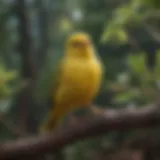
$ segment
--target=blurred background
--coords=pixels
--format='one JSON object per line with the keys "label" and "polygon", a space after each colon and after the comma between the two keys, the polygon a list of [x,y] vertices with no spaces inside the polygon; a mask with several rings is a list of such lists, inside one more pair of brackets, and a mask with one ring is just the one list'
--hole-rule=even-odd
{"label": "blurred background", "polygon": [[[63,53],[63,47],[66,36],[70,35],[73,31],[84,31],[90,34],[96,47],[97,52],[103,63],[106,71],[104,77],[102,88],[95,102],[98,106],[106,108],[136,108],[159,102],[160,85],[160,1],[156,0],[73,0],[0,0],[0,137],[1,141],[18,138],[23,136],[27,133],[31,134],[36,133],[39,126],[48,112],[49,107],[47,102],[50,94],[50,85],[56,75],[54,75],[58,61]],[[73,144],[65,148],[62,155],[59,159],[70,160],[78,160],[82,159],[87,160],[102,160],[106,159],[115,160],[153,160],[160,159],[159,149],[160,147],[160,133],[159,129],[149,129],[145,130],[142,129],[125,132],[114,132],[101,136]]]}

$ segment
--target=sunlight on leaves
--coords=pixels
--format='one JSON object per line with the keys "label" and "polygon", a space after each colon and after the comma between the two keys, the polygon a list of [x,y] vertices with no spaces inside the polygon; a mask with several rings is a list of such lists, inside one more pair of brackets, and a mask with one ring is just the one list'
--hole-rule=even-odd
{"label": "sunlight on leaves", "polygon": [[17,72],[13,71],[8,71],[5,66],[1,63],[0,66],[0,98],[2,98],[10,96],[13,91],[11,86],[9,85],[9,81],[10,82],[15,79],[16,79],[18,75],[17,76]]}
{"label": "sunlight on leaves", "polygon": [[61,32],[67,32],[73,29],[73,25],[70,20],[66,17],[62,17],[60,20],[59,24]]}
{"label": "sunlight on leaves", "polygon": [[130,7],[132,6],[126,5],[125,5],[121,7],[116,9],[114,14],[114,18],[113,16],[115,22],[120,25],[124,25],[131,21],[135,18],[135,11]]}
{"label": "sunlight on leaves", "polygon": [[146,60],[146,54],[144,53],[136,54],[132,53],[134,54],[129,54],[127,57],[127,63],[129,66],[132,72],[138,75],[138,76],[142,74],[145,74],[148,70],[147,71]]}
{"label": "sunlight on leaves", "polygon": [[117,78],[117,82],[119,82],[121,84],[125,84],[125,85],[129,83],[130,79],[129,74],[125,72],[123,73],[118,74]]}
{"label": "sunlight on leaves", "polygon": [[131,101],[134,97],[134,94],[130,91],[122,93],[121,93],[115,96],[114,98],[114,102],[117,103],[122,103]]}
{"label": "sunlight on leaves", "polygon": [[110,42],[112,42],[114,44],[120,43],[121,44],[126,43],[128,41],[128,37],[125,31],[121,28],[113,25],[114,24],[110,24],[105,28],[100,40],[101,43]]}

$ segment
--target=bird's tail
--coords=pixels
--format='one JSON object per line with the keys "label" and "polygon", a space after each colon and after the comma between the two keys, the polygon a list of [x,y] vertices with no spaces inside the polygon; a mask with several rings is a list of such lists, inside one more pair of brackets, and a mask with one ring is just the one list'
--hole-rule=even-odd
{"label": "bird's tail", "polygon": [[43,125],[42,123],[42,126],[40,128],[40,133],[49,132],[54,130],[57,126],[64,116],[65,114],[65,110],[64,106],[56,106],[53,108],[51,108],[47,117],[47,119]]}

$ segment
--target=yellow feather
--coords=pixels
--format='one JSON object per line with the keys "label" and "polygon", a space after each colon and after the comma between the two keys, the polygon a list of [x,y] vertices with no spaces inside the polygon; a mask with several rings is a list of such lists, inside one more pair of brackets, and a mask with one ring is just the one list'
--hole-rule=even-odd
{"label": "yellow feather", "polygon": [[75,108],[91,104],[93,99],[95,98],[100,87],[101,80],[102,74],[102,70],[101,63],[95,54],[94,48],[93,48],[91,40],[87,34],[83,33],[76,33],[70,36],[66,44],[65,53],[61,61],[57,79],[58,85],[56,86],[56,90],[53,91],[53,101],[54,106],[52,106],[52,108],[49,112],[48,118],[44,125],[42,126],[41,131],[50,131],[54,129],[58,123],[64,116],[66,114],[71,111]]}

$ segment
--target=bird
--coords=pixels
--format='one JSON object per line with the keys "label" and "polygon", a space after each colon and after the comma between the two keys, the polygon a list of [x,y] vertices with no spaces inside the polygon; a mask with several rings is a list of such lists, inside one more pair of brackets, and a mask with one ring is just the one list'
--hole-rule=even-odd
{"label": "bird", "polygon": [[53,131],[64,117],[64,116],[70,112],[74,109],[80,108],[86,106],[91,106],[92,102],[97,95],[100,89],[103,71],[102,63],[100,59],[97,55],[90,35],[84,32],[75,32],[70,35],[67,39],[64,46],[64,53],[58,65],[58,68],[56,74],[56,79],[53,83],[51,99],[52,99],[52,105],[50,109],[46,120],[40,128],[41,133]]}

